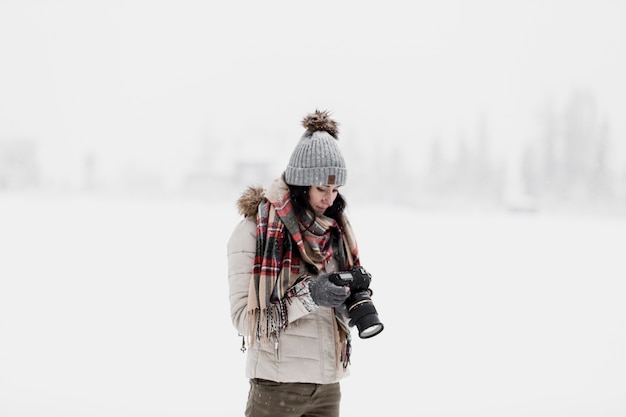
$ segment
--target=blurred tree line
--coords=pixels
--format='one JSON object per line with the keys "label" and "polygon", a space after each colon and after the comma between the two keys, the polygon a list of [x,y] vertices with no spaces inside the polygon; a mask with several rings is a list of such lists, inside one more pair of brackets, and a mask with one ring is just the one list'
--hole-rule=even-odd
{"label": "blurred tree line", "polygon": [[547,203],[569,202],[579,204],[606,204],[620,199],[618,184],[621,178],[611,166],[609,159],[611,148],[609,121],[600,114],[595,98],[589,91],[575,91],[562,110],[549,103],[543,110],[539,121],[540,135],[535,141],[529,143],[524,153],[522,169],[524,181],[529,194],[538,200]]}
{"label": "blurred tree line", "polygon": [[[453,134],[441,132],[430,140],[426,148],[412,147],[407,134],[400,144],[389,141],[388,132],[381,132],[367,147],[358,141],[347,141],[345,153],[350,165],[349,199],[398,204],[427,209],[503,208],[521,211],[578,210],[599,210],[626,213],[626,191],[622,185],[626,179],[626,170],[617,156],[616,142],[621,139],[611,132],[610,119],[601,111],[593,92],[583,89],[572,92],[563,103],[548,100],[538,109],[532,126],[507,126],[511,133],[523,135],[521,148],[515,149],[513,159],[510,153],[499,154],[494,149],[511,139],[494,133],[486,116],[481,118],[473,129],[460,129]],[[121,182],[107,182],[101,178],[99,158],[93,153],[86,154],[76,190],[95,192],[148,192],[152,194],[172,193],[206,199],[235,199],[245,186],[268,184],[283,167],[284,161],[278,160],[266,144],[279,135],[274,135],[266,141],[248,137],[226,144],[221,138],[205,135],[201,138],[198,158],[191,162],[182,181],[169,187],[160,176],[164,172],[127,171]],[[0,191],[44,188],[37,141],[0,138]],[[292,146],[294,138],[284,138],[285,146]]]}
{"label": "blurred tree line", "polygon": [[[546,102],[538,111],[534,126],[523,140],[519,155],[512,159],[504,155],[497,156],[493,149],[497,138],[490,132],[487,118],[480,120],[474,132],[460,131],[452,141],[452,153],[443,144],[451,144],[440,135],[431,140],[424,170],[415,170],[416,158],[405,158],[399,151],[386,155],[390,167],[384,174],[377,170],[364,170],[356,175],[365,183],[386,191],[386,200],[427,208],[505,207],[511,210],[529,211],[544,210],[599,210],[626,211],[625,196],[620,185],[626,178],[626,173],[617,161],[611,159],[613,141],[608,118],[600,112],[594,94],[586,90],[577,90],[563,103]],[[375,151],[379,159],[381,154]]]}

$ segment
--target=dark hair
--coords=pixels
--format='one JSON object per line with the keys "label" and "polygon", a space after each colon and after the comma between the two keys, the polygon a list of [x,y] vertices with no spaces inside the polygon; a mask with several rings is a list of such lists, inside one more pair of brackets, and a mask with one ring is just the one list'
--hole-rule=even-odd
{"label": "dark hair", "polygon": [[[311,186],[301,186],[291,185],[287,184],[289,189],[294,211],[298,218],[302,218],[306,210],[309,210],[313,215],[313,221],[315,221],[316,214],[309,202],[309,198],[308,193]],[[330,205],[323,214],[337,221],[339,226],[343,228],[342,215],[347,205],[345,200],[339,191],[331,207]]]}

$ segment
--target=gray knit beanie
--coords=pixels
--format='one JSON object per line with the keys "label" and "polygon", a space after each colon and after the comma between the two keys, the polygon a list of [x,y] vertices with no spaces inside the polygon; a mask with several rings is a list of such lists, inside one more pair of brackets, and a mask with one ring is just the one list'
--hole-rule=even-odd
{"label": "gray knit beanie", "polygon": [[321,185],[345,185],[347,177],[347,172],[344,160],[338,146],[338,124],[330,116],[329,112],[317,110],[313,113],[308,115],[303,119],[302,123],[306,130],[293,152],[285,173],[285,183],[292,185],[304,186]]}

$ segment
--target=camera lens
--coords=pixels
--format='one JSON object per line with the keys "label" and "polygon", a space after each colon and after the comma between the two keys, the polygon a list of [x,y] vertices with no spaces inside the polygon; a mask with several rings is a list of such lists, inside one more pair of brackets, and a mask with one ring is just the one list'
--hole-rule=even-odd
{"label": "camera lens", "polygon": [[359,330],[359,337],[364,339],[367,338],[372,337],[376,335],[382,331],[384,327],[382,323],[375,323],[367,327]]}
{"label": "camera lens", "polygon": [[375,307],[367,291],[362,291],[353,294],[349,299],[347,305],[348,311],[350,318],[350,325],[356,325],[359,333],[359,337],[364,339],[375,336],[383,330],[384,326],[379,320]]}

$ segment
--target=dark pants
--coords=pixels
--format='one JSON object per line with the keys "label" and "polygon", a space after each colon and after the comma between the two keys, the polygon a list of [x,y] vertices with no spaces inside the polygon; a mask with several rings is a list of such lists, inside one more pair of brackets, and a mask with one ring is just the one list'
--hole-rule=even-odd
{"label": "dark pants", "polygon": [[281,383],[260,379],[251,379],[249,395],[245,415],[247,417],[339,417],[341,396],[339,383],[327,384],[293,383]]}

